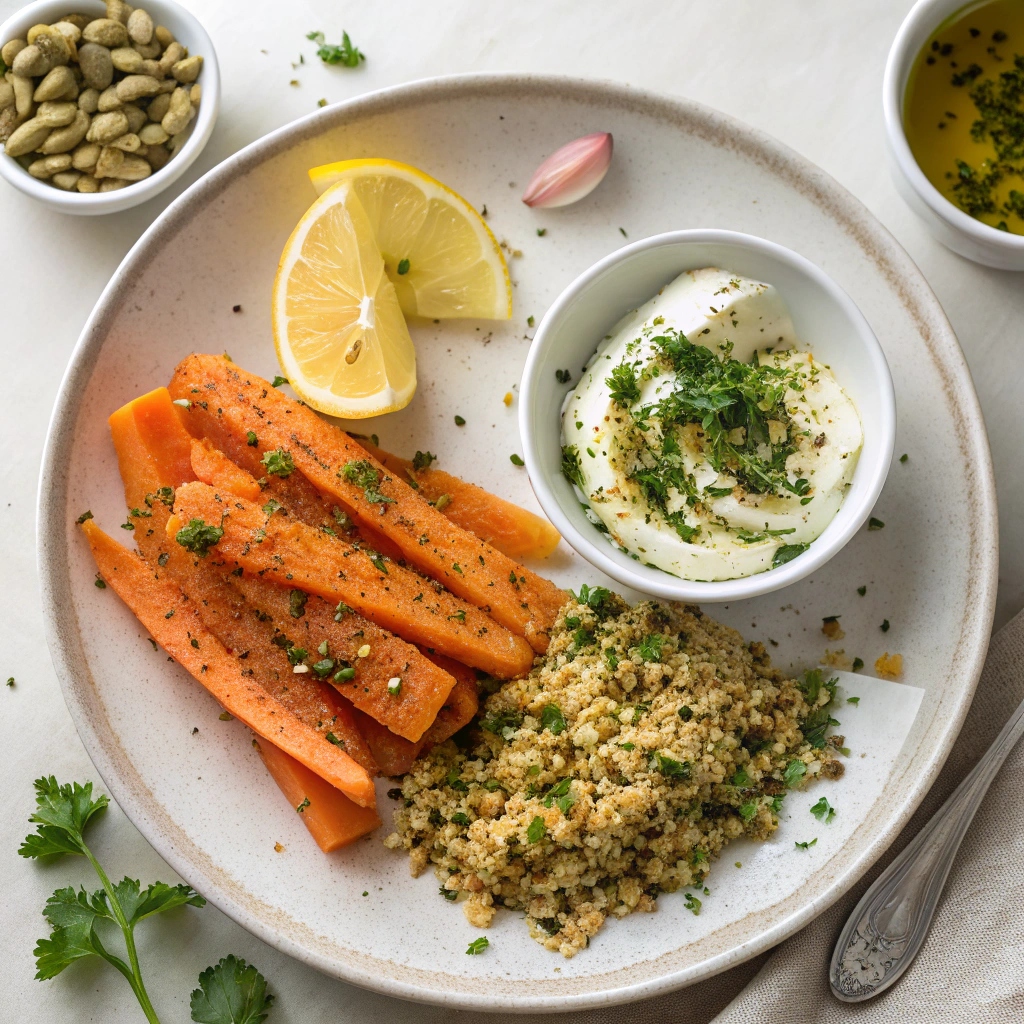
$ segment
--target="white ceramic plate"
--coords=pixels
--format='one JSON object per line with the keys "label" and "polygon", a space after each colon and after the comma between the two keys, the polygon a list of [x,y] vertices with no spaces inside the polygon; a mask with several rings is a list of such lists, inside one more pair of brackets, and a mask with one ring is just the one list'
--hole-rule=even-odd
{"label": "white ceramic plate", "polygon": [[[987,646],[996,584],[995,492],[982,419],[963,357],[940,307],[913,263],[869,213],[825,174],[772,140],[704,107],[615,86],[549,78],[467,76],[406,86],[318,112],[255,143],[215,169],[174,202],[136,245],[101,297],[74,354],[55,409],[42,472],[39,511],[40,563],[51,650],[69,708],[103,780],[123,809],[177,871],[233,918],[268,942],[331,974],[398,997],[485,1009],[577,1009],[639,998],[694,982],[761,952],[799,928],[849,888],[895,837],[942,766],[967,709]],[[847,652],[871,663],[884,649],[904,655],[907,681],[927,692],[885,791],[850,838],[784,890],[751,876],[714,927],[698,929],[679,898],[664,897],[658,914],[609,922],[587,950],[568,963],[532,942],[517,914],[500,914],[487,956],[464,956],[471,932],[458,909],[438,897],[434,878],[409,879],[405,858],[383,850],[378,836],[328,858],[319,854],[260,766],[240,725],[220,722],[214,701],[143,639],[143,630],[110,592],[92,586],[95,570],[73,522],[88,507],[109,531],[123,521],[125,509],[105,417],[121,403],[167,380],[175,363],[189,351],[227,351],[246,369],[275,373],[268,317],[271,282],[282,245],[313,195],[304,172],[316,163],[356,156],[387,156],[421,166],[488,210],[489,224],[523,256],[509,260],[516,290],[513,322],[416,325],[421,389],[407,411],[364,425],[397,451],[432,450],[446,467],[524,505],[536,507],[525,473],[508,462],[519,446],[515,409],[501,400],[518,382],[532,332],[527,326],[580,271],[630,238],[678,228],[721,226],[773,239],[818,263],[852,296],[877,333],[895,377],[899,421],[896,462],[875,513],[887,525],[859,535],[821,571],[783,592],[714,610],[750,638],[773,639],[777,663],[805,667],[823,655],[822,616],[841,614]],[[529,211],[517,197],[539,160],[567,140],[597,129],[614,132],[617,153],[605,183],[579,205],[548,212]],[[546,568],[561,583],[600,582],[593,568],[563,549]],[[773,874],[801,871],[793,857],[776,859]],[[730,857],[711,874],[732,869]]]}

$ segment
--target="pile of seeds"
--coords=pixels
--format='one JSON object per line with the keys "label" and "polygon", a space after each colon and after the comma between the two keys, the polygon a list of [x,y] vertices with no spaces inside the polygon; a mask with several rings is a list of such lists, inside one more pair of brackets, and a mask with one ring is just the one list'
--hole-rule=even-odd
{"label": "pile of seeds", "polygon": [[114,191],[146,178],[166,164],[180,148],[200,103],[202,56],[193,55],[143,9],[130,7],[124,0],[107,0],[107,17],[95,18],[71,13],[52,25],[39,24],[30,28],[26,38],[6,41],[0,50],[5,75],[0,84],[0,139],[8,155],[17,159],[31,175],[66,191],[89,193]]}

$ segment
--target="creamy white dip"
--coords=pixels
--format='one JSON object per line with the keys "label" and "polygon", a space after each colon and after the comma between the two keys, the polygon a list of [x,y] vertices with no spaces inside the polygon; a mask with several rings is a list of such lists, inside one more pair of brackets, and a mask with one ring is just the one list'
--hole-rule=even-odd
{"label": "creamy white dip", "polygon": [[592,519],[617,545],[643,562],[690,580],[722,580],[752,575],[800,555],[837,514],[851,482],[864,436],[857,410],[828,368],[799,346],[787,308],[775,288],[714,267],[685,272],[648,302],[625,317],[603,341],[577,386],[568,396],[563,412],[563,468],[585,498]]}

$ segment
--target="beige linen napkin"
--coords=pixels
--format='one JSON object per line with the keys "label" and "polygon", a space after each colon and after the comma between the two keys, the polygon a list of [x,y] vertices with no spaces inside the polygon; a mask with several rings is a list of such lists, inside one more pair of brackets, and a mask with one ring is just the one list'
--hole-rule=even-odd
{"label": "beige linen napkin", "polygon": [[1023,611],[994,636],[977,692],[964,727],[938,780],[898,840],[855,889],[807,927],[769,953],[700,984],[656,999],[579,1014],[518,1017],[517,1022],[608,1024],[840,1024],[851,1021],[873,1024],[1013,1024],[1024,1021],[1024,741],[1018,744],[996,778],[961,847],[925,945],[907,974],[889,991],[861,1005],[842,1004],[830,994],[827,973],[835,941],[849,913],[877,875],[930,818],[993,741],[1012,711],[1024,698],[1024,615]]}

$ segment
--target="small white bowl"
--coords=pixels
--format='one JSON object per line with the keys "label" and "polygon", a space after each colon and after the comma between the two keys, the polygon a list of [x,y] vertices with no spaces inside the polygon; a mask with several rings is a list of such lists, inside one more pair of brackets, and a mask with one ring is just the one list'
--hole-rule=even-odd
{"label": "small white bowl", "polygon": [[969,5],[962,0],[918,0],[900,27],[889,53],[883,83],[883,107],[890,169],[899,192],[940,243],[976,263],[1004,270],[1024,270],[1024,236],[1002,231],[983,223],[968,215],[947,199],[928,179],[918,165],[911,151],[903,126],[903,107],[907,83],[915,59],[931,35],[947,18]]}
{"label": "small white bowl", "polygon": [[[95,215],[122,211],[145,202],[180,178],[202,151],[211,136],[217,117],[220,99],[219,67],[211,39],[198,20],[188,10],[171,0],[144,0],[139,5],[152,15],[155,24],[166,26],[190,53],[204,58],[198,81],[202,88],[202,97],[198,113],[190,129],[190,134],[177,154],[162,168],[147,178],[114,192],[87,194],[63,191],[45,182],[34,178],[13,158],[0,151],[0,176],[20,191],[62,212],[81,215]],[[104,17],[107,9],[101,0],[36,0],[21,9],[0,26],[0,46],[13,38],[22,38],[33,25],[40,23],[52,24],[67,14],[74,13]]]}
{"label": "small white bowl", "polygon": [[[521,385],[520,426],[531,483],[545,512],[569,544],[588,561],[621,584],[671,601],[720,602],[752,597],[780,589],[810,574],[837,553],[864,524],[882,489],[891,462],[895,436],[895,397],[888,363],[870,326],[848,295],[820,269],[798,254],[767,240],[731,231],[698,229],[669,232],[633,243],[604,258],[567,287],[542,319],[528,356]],[[786,564],[749,577],[713,582],[687,581],[637,561],[613,546],[586,517],[574,488],[561,473],[561,414],[564,398],[610,328],[627,312],[638,307],[685,270],[714,266],[775,286],[788,306],[799,342],[830,367],[857,407],[863,424],[864,444],[849,491],[836,517],[807,551]],[[573,381],[559,384],[554,371],[571,366]]]}

